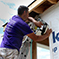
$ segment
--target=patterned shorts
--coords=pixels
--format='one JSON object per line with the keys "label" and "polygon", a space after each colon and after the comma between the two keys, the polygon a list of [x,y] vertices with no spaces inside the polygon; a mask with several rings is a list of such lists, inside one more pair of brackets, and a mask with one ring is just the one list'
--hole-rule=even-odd
{"label": "patterned shorts", "polygon": [[12,49],[4,48],[0,48],[0,59],[18,59],[18,55],[19,57],[18,52],[16,49]]}

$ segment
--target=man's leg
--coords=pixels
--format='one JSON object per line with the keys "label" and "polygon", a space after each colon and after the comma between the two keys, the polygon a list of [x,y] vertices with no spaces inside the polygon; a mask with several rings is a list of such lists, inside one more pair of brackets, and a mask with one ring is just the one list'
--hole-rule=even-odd
{"label": "man's leg", "polygon": [[12,49],[4,48],[0,48],[0,59],[18,59],[18,51],[16,49]]}

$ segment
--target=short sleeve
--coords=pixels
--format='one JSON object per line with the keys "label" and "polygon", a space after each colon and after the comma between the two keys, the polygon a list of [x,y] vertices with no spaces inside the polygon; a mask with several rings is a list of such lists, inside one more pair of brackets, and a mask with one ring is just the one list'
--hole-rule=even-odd
{"label": "short sleeve", "polygon": [[26,26],[23,26],[23,30],[22,31],[24,35],[28,35],[27,34],[33,33],[33,32],[28,25],[24,25]]}
{"label": "short sleeve", "polygon": [[24,34],[22,35],[26,35],[29,34],[34,32],[30,29],[30,27],[25,23],[19,23],[19,21],[16,25],[19,31],[20,31]]}

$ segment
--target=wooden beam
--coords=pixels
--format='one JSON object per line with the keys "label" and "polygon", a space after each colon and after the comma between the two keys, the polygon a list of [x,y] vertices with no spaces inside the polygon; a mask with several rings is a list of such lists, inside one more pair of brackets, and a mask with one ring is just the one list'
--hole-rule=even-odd
{"label": "wooden beam", "polygon": [[39,6],[33,10],[35,12],[41,14],[42,13],[48,8],[53,5],[54,4],[52,4],[48,1],[46,1]]}
{"label": "wooden beam", "polygon": [[39,7],[33,10],[33,11],[40,14],[41,13],[43,13],[43,8],[41,7]]}
{"label": "wooden beam", "polygon": [[55,4],[59,1],[57,0],[48,0],[50,3]]}
{"label": "wooden beam", "polygon": [[47,0],[36,0],[33,4],[28,7],[29,9],[29,13],[40,5]]}
{"label": "wooden beam", "polygon": [[[43,13],[45,9],[46,9],[53,5],[54,4],[56,4],[59,0],[36,0],[35,2],[31,4],[28,8],[29,8],[29,13],[33,11],[37,13]],[[46,2],[47,2],[47,3],[46,4]]]}
{"label": "wooden beam", "polygon": [[32,46],[32,59],[37,59],[37,47],[36,42],[33,41]]}

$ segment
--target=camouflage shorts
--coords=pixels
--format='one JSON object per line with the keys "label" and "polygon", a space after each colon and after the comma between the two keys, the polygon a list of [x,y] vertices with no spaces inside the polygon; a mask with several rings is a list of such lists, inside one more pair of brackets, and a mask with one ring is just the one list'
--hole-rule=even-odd
{"label": "camouflage shorts", "polygon": [[18,51],[16,49],[12,49],[4,48],[0,48],[0,59],[18,59]]}

